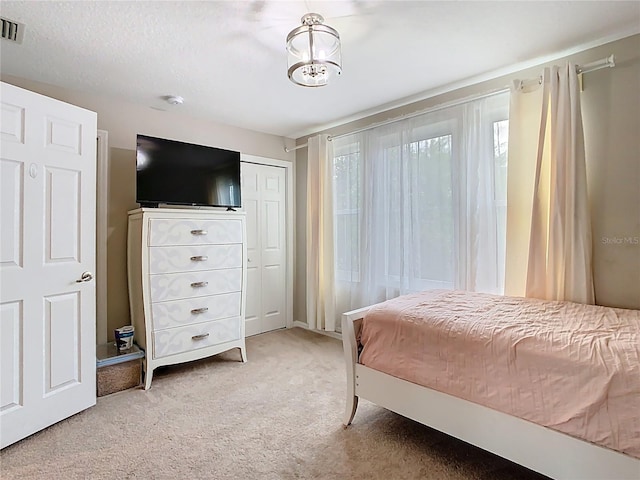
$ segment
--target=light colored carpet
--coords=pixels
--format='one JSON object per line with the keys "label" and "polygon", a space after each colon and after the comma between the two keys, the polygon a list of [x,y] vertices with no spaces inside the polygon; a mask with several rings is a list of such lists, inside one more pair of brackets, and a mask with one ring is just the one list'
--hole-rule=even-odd
{"label": "light colored carpet", "polygon": [[544,477],[362,400],[352,426],[345,430],[341,424],[346,383],[341,343],[337,340],[296,328],[251,337],[247,341],[249,363],[241,364],[237,350],[192,363],[157,369],[150,391],[134,389],[99,398],[96,406],[4,449],[0,454],[2,479],[58,478],[71,479],[268,479],[431,479],[538,480]]}

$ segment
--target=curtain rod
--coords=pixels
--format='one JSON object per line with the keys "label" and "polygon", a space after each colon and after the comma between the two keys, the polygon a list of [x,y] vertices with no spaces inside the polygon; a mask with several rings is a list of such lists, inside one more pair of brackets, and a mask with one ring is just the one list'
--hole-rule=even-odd
{"label": "curtain rod", "polygon": [[[372,124],[368,126],[338,135],[329,136],[327,140],[331,141],[335,138],[337,138],[358,133],[396,122],[402,120],[413,118],[424,114],[433,112],[470,102],[470,101],[488,97],[503,93],[509,90],[508,86],[485,93],[462,98],[454,101],[448,102],[429,108],[406,114]],[[287,153],[291,151],[306,147],[308,146],[308,142],[306,142],[290,149],[284,148]]]}
{"label": "curtain rod", "polygon": [[587,73],[597,70],[605,68],[611,68],[615,67],[615,56],[612,54],[607,57],[584,65],[576,65],[576,71],[578,74]]}
{"label": "curtain rod", "polygon": [[[582,74],[591,72],[605,68],[611,68],[615,67],[615,56],[612,54],[607,57],[584,65],[576,65],[576,74]],[[521,80],[519,86],[520,89],[525,88],[524,87],[542,83],[543,76],[539,76],[532,79]]]}
{"label": "curtain rod", "polygon": [[301,144],[291,148],[285,147],[284,150],[286,153],[290,153],[291,152],[308,146],[308,143],[306,142],[303,144]]}
{"label": "curtain rod", "polygon": [[[469,97],[439,105],[435,107],[396,117],[342,134],[328,137],[329,142],[333,139],[362,132],[398,121],[415,117],[424,114],[459,105],[477,99],[484,98],[499,94],[509,90],[510,88],[506,87],[483,94]],[[612,54],[607,57],[599,60],[582,65],[576,65],[576,73],[582,74],[591,72],[605,68],[611,68],[615,67],[615,56]],[[526,85],[531,85],[531,82],[540,82],[542,77],[540,76],[534,79],[524,80],[520,82],[520,88]],[[284,150],[288,153],[308,146],[308,141],[292,148],[285,147]]]}

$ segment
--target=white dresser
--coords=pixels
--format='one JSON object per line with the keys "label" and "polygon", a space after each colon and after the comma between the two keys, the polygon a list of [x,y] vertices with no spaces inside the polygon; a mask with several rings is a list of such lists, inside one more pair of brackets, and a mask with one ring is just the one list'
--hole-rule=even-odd
{"label": "white dresser", "polygon": [[244,320],[246,287],[246,229],[244,213],[188,209],[154,208],[141,208],[129,212],[128,238],[128,271],[130,306],[136,341],[145,351],[145,390],[150,387],[154,369],[159,366],[189,361],[220,353],[235,348],[239,348],[242,361],[246,361]]}

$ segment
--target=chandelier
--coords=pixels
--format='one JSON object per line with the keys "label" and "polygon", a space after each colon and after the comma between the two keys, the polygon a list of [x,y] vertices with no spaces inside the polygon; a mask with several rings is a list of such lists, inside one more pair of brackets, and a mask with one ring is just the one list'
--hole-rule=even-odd
{"label": "chandelier", "polygon": [[320,14],[308,13],[301,18],[302,25],[294,29],[288,34],[286,44],[288,55],[288,76],[291,81],[298,85],[309,87],[319,87],[328,84],[330,77],[341,75],[341,62],[340,39],[338,32],[330,26],[324,25],[324,19]]}

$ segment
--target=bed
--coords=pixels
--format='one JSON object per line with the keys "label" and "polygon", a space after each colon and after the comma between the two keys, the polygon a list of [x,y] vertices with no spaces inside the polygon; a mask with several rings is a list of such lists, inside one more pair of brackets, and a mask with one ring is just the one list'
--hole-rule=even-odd
{"label": "bed", "polygon": [[456,291],[427,291],[398,298],[343,314],[342,332],[347,371],[347,397],[344,425],[350,425],[357,410],[358,398],[362,398],[553,478],[562,479],[640,479],[640,311]]}

